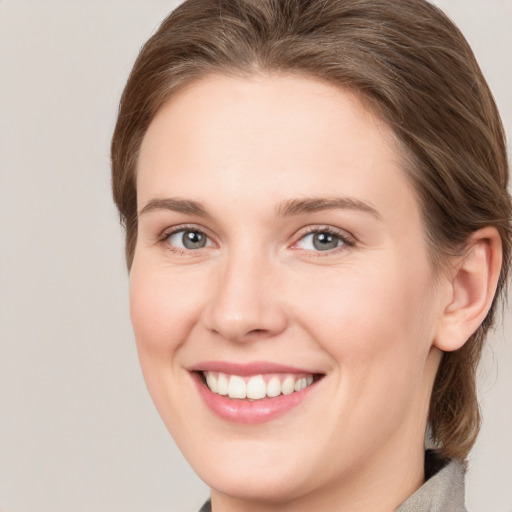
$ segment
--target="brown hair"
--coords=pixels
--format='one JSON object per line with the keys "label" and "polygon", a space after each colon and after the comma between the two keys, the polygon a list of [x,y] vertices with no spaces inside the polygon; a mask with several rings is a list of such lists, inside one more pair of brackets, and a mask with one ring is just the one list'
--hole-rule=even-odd
{"label": "brown hair", "polygon": [[136,170],[139,148],[148,127],[159,108],[180,88],[210,73],[221,73],[240,76],[261,73],[295,73],[323,80],[357,92],[371,109],[392,127],[403,148],[404,168],[414,186],[422,208],[427,240],[435,269],[442,265],[446,255],[460,251],[471,234],[483,226],[495,226],[501,235],[504,261],[494,302],[483,324],[460,350],[443,354],[431,397],[429,424],[432,437],[446,456],[465,459],[476,438],[480,421],[476,392],[475,373],[486,334],[492,323],[498,298],[505,288],[511,253],[511,201],[507,191],[508,171],[504,132],[494,100],[470,48],[460,31],[439,9],[423,0],[187,0],[172,13],[143,47],[136,61],[123,93],[111,148],[113,195],[126,231],[126,258],[130,269],[137,237],[137,211]]}

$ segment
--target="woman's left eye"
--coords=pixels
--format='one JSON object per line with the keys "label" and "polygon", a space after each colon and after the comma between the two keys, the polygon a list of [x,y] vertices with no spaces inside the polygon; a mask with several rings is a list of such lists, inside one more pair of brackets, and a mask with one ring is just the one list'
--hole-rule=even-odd
{"label": "woman's left eye", "polygon": [[170,234],[166,237],[166,241],[175,248],[183,250],[195,250],[213,245],[211,241],[206,234],[198,230],[190,229],[181,229]]}
{"label": "woman's left eye", "polygon": [[341,235],[327,230],[320,230],[318,231],[311,232],[300,238],[300,240],[294,245],[298,248],[311,251],[329,251],[345,245],[352,245],[351,242]]}

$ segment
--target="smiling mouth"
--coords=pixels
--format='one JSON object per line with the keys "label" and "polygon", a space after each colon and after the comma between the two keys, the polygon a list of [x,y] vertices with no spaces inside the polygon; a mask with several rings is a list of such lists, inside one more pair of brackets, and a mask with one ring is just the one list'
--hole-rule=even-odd
{"label": "smiling mouth", "polygon": [[301,391],[309,387],[323,376],[319,374],[296,374],[284,373],[264,374],[249,376],[242,376],[214,371],[202,371],[200,374],[204,383],[212,393],[227,397],[233,399],[253,401],[277,397],[281,395],[290,395]]}

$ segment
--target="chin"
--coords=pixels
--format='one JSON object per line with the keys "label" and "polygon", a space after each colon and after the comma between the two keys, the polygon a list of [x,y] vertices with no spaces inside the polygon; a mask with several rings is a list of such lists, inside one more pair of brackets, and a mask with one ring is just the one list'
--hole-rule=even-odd
{"label": "chin", "polygon": [[[294,468],[275,466],[271,470],[267,468],[247,468],[243,471],[223,470],[217,469],[204,471],[205,476],[204,481],[212,490],[242,501],[256,502],[260,501],[275,504],[290,502],[302,496],[307,492],[307,488],[302,478],[297,479],[297,466]],[[201,478],[201,472],[198,468],[197,472]]]}
{"label": "chin", "polygon": [[281,441],[268,439],[264,441],[244,440],[216,441],[214,436],[210,436],[208,446],[204,446],[203,442],[192,443],[182,446],[183,453],[198,476],[214,491],[242,500],[259,501],[264,497],[264,501],[276,503],[292,501],[303,494],[320,473],[314,469],[315,464],[309,464],[301,454],[301,449],[293,443],[288,446]]}

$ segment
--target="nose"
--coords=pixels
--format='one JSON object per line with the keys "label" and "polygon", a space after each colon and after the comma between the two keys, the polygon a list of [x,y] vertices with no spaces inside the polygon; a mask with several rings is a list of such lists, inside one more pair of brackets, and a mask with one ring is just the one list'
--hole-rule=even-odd
{"label": "nose", "polygon": [[203,311],[203,320],[207,329],[225,339],[236,342],[242,342],[273,337],[278,335],[286,329],[287,323],[287,315],[276,284],[275,273],[268,261],[256,256],[248,257],[242,253],[224,262],[223,267],[214,279],[215,287],[212,291],[211,300]]}

